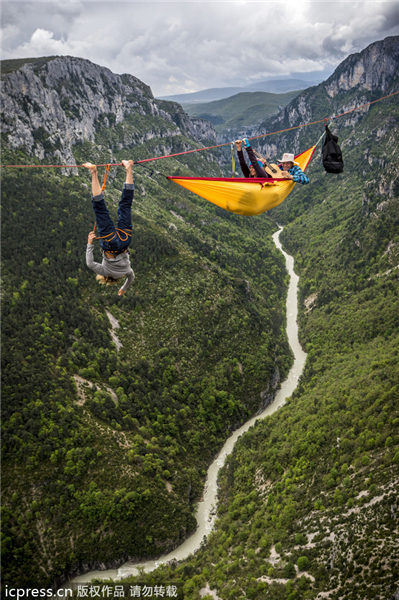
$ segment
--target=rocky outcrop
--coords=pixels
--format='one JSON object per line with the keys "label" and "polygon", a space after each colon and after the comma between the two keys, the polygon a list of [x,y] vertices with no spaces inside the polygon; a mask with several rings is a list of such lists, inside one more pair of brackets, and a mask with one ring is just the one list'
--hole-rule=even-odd
{"label": "rocky outcrop", "polygon": [[280,384],[281,379],[280,376],[280,372],[278,366],[276,366],[272,376],[270,380],[266,389],[260,393],[261,402],[261,406],[259,412],[261,412],[268,406],[273,402]]}
{"label": "rocky outcrop", "polygon": [[350,56],[343,62],[329,79],[324,84],[328,95],[332,98],[336,96],[339,92],[346,91],[356,88],[371,91],[376,90],[383,91],[387,91],[391,85],[393,79],[398,72],[399,54],[399,36],[387,38],[381,42],[376,42],[367,47],[364,51]]}
{"label": "rocky outcrop", "polygon": [[[64,164],[74,164],[73,146],[87,141],[95,143],[98,129],[104,126],[118,131],[118,139],[114,146],[119,149],[131,147],[155,137],[168,139],[183,135],[202,143],[216,140],[215,132],[209,123],[200,119],[189,117],[177,103],[155,100],[149,87],[132,75],[116,75],[109,70],[83,59],[70,57],[58,57],[24,64],[21,68],[2,76],[2,129],[8,140],[7,145],[13,148],[24,148],[27,152],[35,154],[41,161],[48,154]],[[151,131],[151,123],[144,128],[139,117],[153,117],[155,128]],[[131,121],[129,127],[123,127],[127,117]]]}

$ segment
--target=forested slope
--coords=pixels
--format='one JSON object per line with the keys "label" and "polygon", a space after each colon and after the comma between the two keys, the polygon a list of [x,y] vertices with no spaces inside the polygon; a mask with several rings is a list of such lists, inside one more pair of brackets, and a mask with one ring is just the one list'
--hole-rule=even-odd
{"label": "forested slope", "polygon": [[299,91],[284,93],[278,94],[263,92],[244,92],[236,94],[228,98],[205,103],[189,105],[184,107],[186,111],[189,115],[196,116],[206,120],[213,124],[219,135],[225,137],[229,140],[242,134],[243,128],[247,128],[263,121],[267,115],[278,113],[282,107],[287,105],[293,98],[299,94]]}
{"label": "forested slope", "polygon": [[[292,358],[286,341],[284,300],[287,284],[283,260],[270,239],[277,226],[265,216],[242,220],[175,187],[151,169],[136,167],[134,172],[133,233],[130,251],[136,280],[123,298],[114,289],[99,286],[85,264],[85,247],[94,219],[90,198],[90,178],[86,170],[2,169],[2,404],[3,584],[12,587],[46,587],[72,574],[98,566],[119,564],[129,557],[157,555],[179,543],[195,527],[194,504],[200,495],[207,466],[232,429],[271,400],[281,378],[286,374]],[[3,79],[4,108],[2,164],[62,163],[66,161],[117,162],[196,147],[213,133],[206,123],[190,118],[174,103],[154,101],[149,88],[131,76],[119,77],[84,60],[60,58],[8,65]],[[204,154],[169,161],[161,168],[172,174],[221,174],[216,159]],[[105,193],[114,218],[123,180],[123,168],[112,168]],[[113,344],[107,311],[119,321],[120,350]]]}

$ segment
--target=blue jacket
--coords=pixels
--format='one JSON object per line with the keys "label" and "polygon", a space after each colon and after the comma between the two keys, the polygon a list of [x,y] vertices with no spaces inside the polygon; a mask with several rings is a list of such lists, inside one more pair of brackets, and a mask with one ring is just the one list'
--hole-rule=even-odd
{"label": "blue jacket", "polygon": [[[309,183],[309,179],[303,172],[299,166],[295,165],[287,172],[290,173],[293,177],[293,181],[299,183],[303,184],[307,184]],[[281,170],[281,165],[280,168]]]}

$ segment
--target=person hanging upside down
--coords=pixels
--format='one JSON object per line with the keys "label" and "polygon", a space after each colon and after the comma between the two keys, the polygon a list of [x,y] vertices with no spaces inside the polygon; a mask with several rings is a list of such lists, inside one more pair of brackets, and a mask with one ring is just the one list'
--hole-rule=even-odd
{"label": "person hanging upside down", "polygon": [[[112,285],[119,284],[122,277],[127,276],[126,281],[119,290],[118,295],[123,295],[134,280],[135,276],[130,263],[128,248],[131,242],[132,228],[131,209],[134,191],[132,168],[133,160],[123,160],[122,163],[126,170],[126,178],[118,208],[118,222],[116,227],[111,219],[98,178],[96,165],[87,162],[82,165],[91,172],[92,180],[92,202],[98,228],[99,235],[98,239],[93,231],[89,233],[86,254],[86,265],[97,274],[96,278],[101,284]],[[96,239],[100,240],[103,257],[101,264],[95,262],[93,256],[93,242]]]}
{"label": "person hanging upside down", "polygon": [[[241,169],[245,178],[268,178],[270,177],[264,169],[261,161],[257,159],[254,152],[247,139],[246,138],[243,140],[237,140],[235,143],[240,164]],[[243,153],[241,147],[243,143],[248,155],[250,161],[250,165],[248,166],[245,161]]]}

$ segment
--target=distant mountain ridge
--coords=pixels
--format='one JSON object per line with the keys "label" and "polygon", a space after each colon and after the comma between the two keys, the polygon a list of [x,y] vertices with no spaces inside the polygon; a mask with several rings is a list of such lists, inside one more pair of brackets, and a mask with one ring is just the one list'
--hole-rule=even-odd
{"label": "distant mountain ridge", "polygon": [[311,82],[300,79],[291,78],[280,80],[268,80],[241,87],[212,88],[190,93],[165,96],[158,96],[163,99],[175,101],[183,105],[208,102],[228,98],[239,93],[250,92],[263,92],[279,94],[304,89],[315,84],[319,83],[320,79]]}

